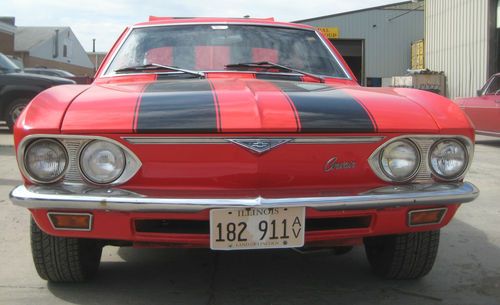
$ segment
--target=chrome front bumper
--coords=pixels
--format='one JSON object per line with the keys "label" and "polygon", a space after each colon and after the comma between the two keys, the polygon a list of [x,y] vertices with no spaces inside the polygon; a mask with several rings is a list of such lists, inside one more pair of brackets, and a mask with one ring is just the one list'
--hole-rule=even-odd
{"label": "chrome front bumper", "polygon": [[276,207],[304,206],[326,211],[339,210],[359,210],[379,208],[418,206],[426,205],[439,206],[464,203],[472,201],[479,195],[479,190],[471,183],[466,182],[462,183],[449,183],[419,184],[383,187],[350,196],[314,197],[266,198],[259,197],[255,198],[166,198],[150,197],[125,190],[118,189],[88,188],[67,185],[63,186],[18,186],[10,194],[11,201],[16,205],[32,209],[66,209],[144,212],[197,212],[202,210],[215,208]]}

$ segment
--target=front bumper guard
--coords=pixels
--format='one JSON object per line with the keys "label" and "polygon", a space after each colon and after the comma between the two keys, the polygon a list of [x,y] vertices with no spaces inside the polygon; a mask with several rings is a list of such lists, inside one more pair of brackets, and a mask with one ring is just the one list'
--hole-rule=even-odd
{"label": "front bumper guard", "polygon": [[18,186],[10,194],[11,201],[16,205],[32,209],[60,209],[95,210],[141,212],[198,212],[206,209],[221,208],[241,208],[256,207],[265,208],[302,206],[324,211],[345,210],[360,210],[396,207],[427,206],[439,206],[464,203],[473,201],[479,194],[478,188],[470,183],[464,182],[462,183],[444,183],[416,184],[375,188],[369,191],[349,196],[315,197],[265,198],[259,197],[253,198],[162,198],[147,196],[125,190],[113,188],[92,188],[68,185],[48,186]]}

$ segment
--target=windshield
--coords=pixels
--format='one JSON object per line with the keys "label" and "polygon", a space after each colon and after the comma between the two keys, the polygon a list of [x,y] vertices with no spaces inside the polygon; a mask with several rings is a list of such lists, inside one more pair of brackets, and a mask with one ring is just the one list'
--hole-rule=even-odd
{"label": "windshield", "polygon": [[4,55],[0,53],[0,70],[9,71],[18,71],[20,70],[9,58]]}
{"label": "windshield", "polygon": [[493,95],[498,94],[498,92],[500,89],[500,76],[498,76],[494,78],[489,85],[485,93],[487,95]]}
{"label": "windshield", "polygon": [[128,67],[151,64],[158,64],[199,71],[216,71],[227,70],[226,65],[240,63],[268,61],[306,72],[326,76],[342,78],[347,77],[339,63],[314,31],[308,30],[252,25],[215,25],[189,25],[146,27],[133,29],[107,69],[105,74],[113,74],[116,70]]}

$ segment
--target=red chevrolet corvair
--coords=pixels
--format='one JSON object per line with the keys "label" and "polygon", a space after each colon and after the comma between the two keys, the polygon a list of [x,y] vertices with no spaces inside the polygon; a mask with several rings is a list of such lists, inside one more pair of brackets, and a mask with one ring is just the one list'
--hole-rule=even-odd
{"label": "red chevrolet corvair", "polygon": [[452,102],[436,94],[410,89],[361,87],[339,54],[326,38],[312,27],[263,19],[182,19],[154,18],[125,30],[106,58],[91,85],[69,85],[52,88],[38,95],[20,116],[15,131],[17,158],[25,183],[11,191],[13,204],[29,208],[32,214],[31,237],[34,261],[40,277],[55,282],[85,281],[97,272],[103,245],[154,247],[209,247],[214,250],[233,250],[275,248],[328,247],[344,252],[354,245],[364,244],[369,261],[375,273],[383,277],[401,279],[422,277],[431,270],[437,253],[440,228],[448,224],[461,204],[472,201],[480,193],[475,186],[463,180],[473,156],[474,131],[462,111]]}

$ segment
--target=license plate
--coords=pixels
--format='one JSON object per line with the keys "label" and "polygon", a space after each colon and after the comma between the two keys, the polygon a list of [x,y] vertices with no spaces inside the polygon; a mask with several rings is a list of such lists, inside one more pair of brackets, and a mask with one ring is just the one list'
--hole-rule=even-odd
{"label": "license plate", "polygon": [[301,247],[304,245],[305,211],[305,207],[284,207],[282,208],[255,208],[221,209],[212,209],[210,212],[210,249],[221,250],[257,249],[268,248],[280,248]]}

